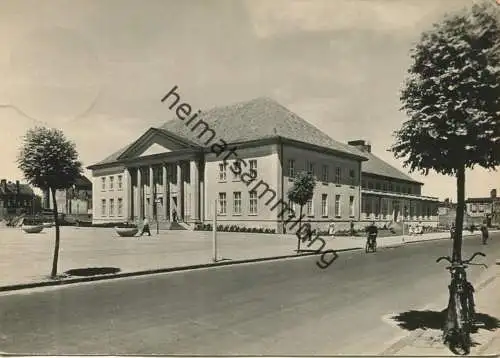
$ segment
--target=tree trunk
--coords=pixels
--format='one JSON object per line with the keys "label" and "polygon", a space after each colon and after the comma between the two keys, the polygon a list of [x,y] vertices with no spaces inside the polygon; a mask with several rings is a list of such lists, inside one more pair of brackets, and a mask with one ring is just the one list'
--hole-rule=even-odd
{"label": "tree trunk", "polygon": [[53,259],[51,275],[51,278],[56,278],[57,274],[58,261],[60,241],[60,231],[58,217],[58,211],[56,199],[56,190],[54,189],[48,189],[50,190],[52,194],[53,206],[53,214],[55,222],[55,233],[56,235],[55,239],[55,243]]}
{"label": "tree trunk", "polygon": [[458,170],[456,175],[457,183],[457,203],[455,227],[455,234],[453,240],[452,262],[460,262],[462,258],[462,239],[463,225],[465,206],[465,166],[461,166]]}
{"label": "tree trunk", "polygon": [[[302,220],[302,215],[303,207],[304,206],[300,205],[299,223],[299,231],[302,230],[301,224]],[[300,235],[297,235],[298,242],[297,245],[297,254],[300,250],[300,242],[301,240]]]}

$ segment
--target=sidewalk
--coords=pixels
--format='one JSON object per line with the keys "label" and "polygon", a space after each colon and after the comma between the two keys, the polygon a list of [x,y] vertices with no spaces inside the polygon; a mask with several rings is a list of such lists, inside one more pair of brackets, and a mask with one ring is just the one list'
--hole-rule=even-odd
{"label": "sidewalk", "polygon": [[[475,286],[476,317],[478,330],[471,335],[473,346],[471,349],[470,356],[486,355],[498,355],[500,351],[500,268],[498,264],[485,271],[486,272]],[[439,329],[431,328],[429,329],[419,329],[380,354],[383,355],[412,356],[437,356],[454,355],[442,342],[442,331]],[[429,307],[428,311],[438,312],[445,308],[448,295],[441,297],[440,303],[436,303]]]}
{"label": "sidewalk", "polygon": [[[213,245],[211,232],[187,231],[160,231],[159,235],[125,238],[119,237],[113,229],[101,228],[88,228],[62,227],[58,273],[62,274],[68,270],[98,267],[114,268],[120,275],[148,271],[169,270],[190,266],[209,266],[213,264]],[[8,286],[52,281],[48,278],[51,269],[54,244],[54,228],[46,229],[41,234],[27,234],[18,228],[0,228],[0,291],[8,290]],[[251,260],[296,257],[297,236],[293,235],[238,233],[221,232],[217,234],[218,258],[224,264]],[[395,236],[378,239],[378,247],[397,246],[413,242],[448,238],[450,234],[446,232],[426,234],[418,236]],[[324,250],[340,251],[365,248],[365,237],[324,237],[325,243]],[[308,249],[319,249],[318,243]],[[71,279],[80,278],[85,279],[80,276],[70,276]],[[302,243],[301,248],[306,249],[307,245]],[[471,235],[464,231],[464,236]]]}

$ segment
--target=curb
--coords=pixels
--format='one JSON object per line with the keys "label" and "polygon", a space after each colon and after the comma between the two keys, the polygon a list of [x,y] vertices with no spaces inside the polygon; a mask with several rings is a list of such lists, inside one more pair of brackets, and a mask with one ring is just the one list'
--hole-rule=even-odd
{"label": "curb", "polygon": [[[255,258],[231,261],[231,260],[209,263],[191,265],[185,266],[154,269],[139,271],[84,277],[73,278],[48,281],[41,281],[29,283],[0,286],[0,292],[14,291],[33,288],[69,285],[69,284],[89,282],[131,277],[166,273],[173,272],[178,272],[190,270],[196,270],[215,267],[251,263],[270,261],[275,261],[293,258],[321,255],[322,252],[302,252],[298,254],[259,258]],[[345,249],[333,250],[335,253],[356,250],[360,250],[360,248],[347,248]]]}
{"label": "curb", "polygon": [[[401,350],[410,345],[416,341],[424,335],[428,331],[424,330],[417,330],[419,331],[412,332],[405,337],[400,339],[376,355],[389,355],[393,356],[397,355]],[[475,294],[477,294],[485,288],[496,279],[499,278],[498,273],[494,273],[496,274],[489,275],[480,279],[480,281],[474,283],[473,285],[475,289]],[[497,336],[493,336],[491,340],[485,345],[489,345],[491,341],[495,340]],[[436,303],[433,303],[428,306],[436,306]]]}

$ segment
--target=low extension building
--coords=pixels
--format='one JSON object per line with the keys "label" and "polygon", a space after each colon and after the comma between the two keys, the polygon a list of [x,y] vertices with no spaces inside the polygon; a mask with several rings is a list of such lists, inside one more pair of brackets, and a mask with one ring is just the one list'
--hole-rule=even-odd
{"label": "low extension building", "polygon": [[[175,219],[187,226],[199,223],[212,223],[216,209],[217,224],[271,229],[281,232],[294,230],[299,217],[299,208],[287,200],[287,192],[292,185],[295,174],[300,171],[309,171],[317,177],[317,183],[313,198],[304,206],[303,219],[319,230],[327,230],[330,223],[334,222],[337,229],[348,229],[351,223],[372,218],[361,212],[362,194],[424,202],[426,198],[419,195],[386,190],[361,192],[362,166],[373,157],[371,153],[335,140],[273,100],[266,97],[200,112],[195,110],[183,100],[175,86],[163,99],[166,111],[170,111],[177,117],[158,128],[150,128],[135,141],[90,167],[93,179],[93,222],[98,223],[136,220],[146,217],[159,222],[162,228]],[[394,177],[393,183],[403,183],[420,187],[419,183]],[[374,180],[383,178],[372,172]]]}
{"label": "low extension building", "polygon": [[419,222],[427,226],[438,226],[438,210],[439,202],[438,198],[422,195],[422,189],[423,183],[419,182],[382,160],[372,153],[371,145],[363,140],[349,141],[348,144],[356,147],[369,159],[362,164],[362,171],[361,194],[362,198],[361,207],[361,221],[375,221],[381,225],[384,224],[389,225],[395,222],[404,222],[411,225]]}

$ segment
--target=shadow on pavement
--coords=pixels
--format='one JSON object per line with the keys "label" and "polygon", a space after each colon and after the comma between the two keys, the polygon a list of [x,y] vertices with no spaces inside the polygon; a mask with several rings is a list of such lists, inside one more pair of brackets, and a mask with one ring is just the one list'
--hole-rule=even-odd
{"label": "shadow on pavement", "polygon": [[115,274],[120,272],[121,270],[120,268],[112,267],[93,267],[89,268],[85,268],[71,269],[64,273],[70,276],[93,276],[98,275]]}
{"label": "shadow on pavement", "polygon": [[[401,313],[392,317],[391,318],[397,323],[400,328],[411,331],[419,329],[427,330],[428,329],[433,329],[438,330],[442,329],[446,318],[446,309],[439,311],[430,311],[432,310],[421,311],[413,310]],[[489,331],[493,331],[500,328],[500,320],[495,317],[482,313],[476,313],[475,317],[476,323],[472,333],[476,333],[480,327],[481,328]]]}

